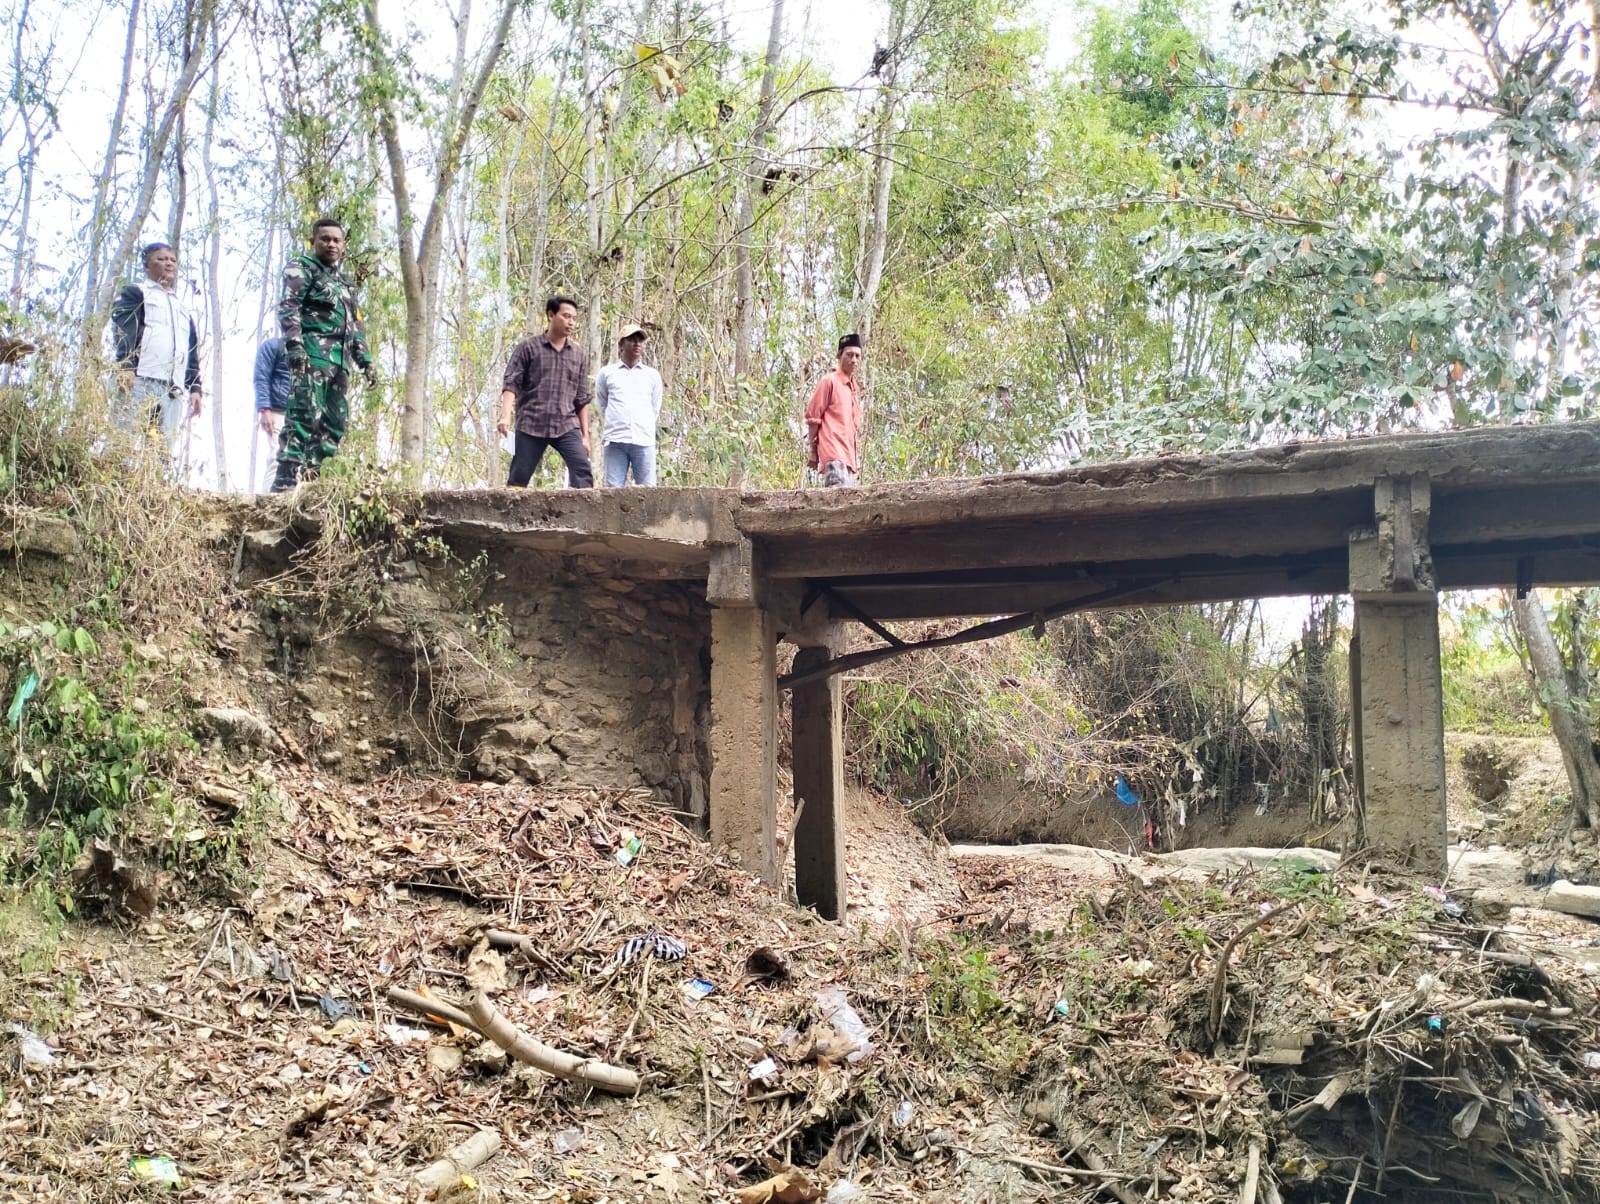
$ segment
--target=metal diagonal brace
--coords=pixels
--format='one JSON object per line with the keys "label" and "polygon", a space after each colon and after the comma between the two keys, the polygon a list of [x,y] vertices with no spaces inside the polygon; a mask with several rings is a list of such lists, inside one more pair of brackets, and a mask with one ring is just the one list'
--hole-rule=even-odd
{"label": "metal diagonal brace", "polygon": [[951,635],[917,642],[870,649],[838,657],[817,668],[780,676],[777,683],[778,689],[789,689],[819,681],[857,668],[887,660],[915,651],[974,643],[1031,627],[1035,624],[1123,599],[1178,579],[1175,575],[1112,587],[1057,605],[983,623]]}
{"label": "metal diagonal brace", "polygon": [[891,646],[897,648],[907,647],[906,643],[853,603],[839,594],[830,586],[822,586],[822,593],[832,603],[882,638]]}

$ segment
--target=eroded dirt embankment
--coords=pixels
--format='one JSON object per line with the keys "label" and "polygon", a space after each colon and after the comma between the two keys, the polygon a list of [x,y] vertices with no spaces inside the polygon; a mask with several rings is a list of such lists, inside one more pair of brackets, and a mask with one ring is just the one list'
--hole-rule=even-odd
{"label": "eroded dirt embankment", "polygon": [[[0,1008],[48,1043],[5,1065],[0,1185],[38,1200],[122,1200],[168,1160],[194,1199],[403,1199],[417,1195],[415,1174],[474,1131],[497,1136],[499,1156],[445,1181],[456,1200],[762,1200],[858,1189],[877,1200],[1241,1199],[1382,1199],[1424,1183],[1456,1200],[1600,1199],[1599,1073],[1584,1058],[1600,1047],[1593,972],[1561,951],[1591,937],[1521,913],[1495,923],[1371,867],[1224,871],[1202,882],[1124,874],[1092,881],[1070,869],[948,858],[891,806],[851,799],[849,923],[828,926],[761,885],[692,830],[701,664],[644,670],[627,658],[676,656],[624,607],[588,606],[582,632],[568,612],[609,590],[556,562],[506,585],[474,571],[475,555],[385,534],[386,550],[341,544],[320,560],[309,530],[268,511],[269,522],[212,516],[195,541],[216,591],[204,608],[125,617],[146,710],[199,736],[167,761],[173,804],[116,829],[116,856],[76,883],[74,915],[0,952]],[[491,1044],[392,1006],[392,986],[462,1001],[480,991],[531,1038],[641,1075],[637,1097],[604,1097],[517,1065]],[[72,587],[71,553],[6,581],[14,608]],[[817,1000],[842,989],[867,1027],[873,1049],[856,1062]],[[244,526],[280,532],[271,548],[239,549]],[[188,847],[232,851],[227,866],[179,855]],[[527,938],[497,949],[490,928]]]}

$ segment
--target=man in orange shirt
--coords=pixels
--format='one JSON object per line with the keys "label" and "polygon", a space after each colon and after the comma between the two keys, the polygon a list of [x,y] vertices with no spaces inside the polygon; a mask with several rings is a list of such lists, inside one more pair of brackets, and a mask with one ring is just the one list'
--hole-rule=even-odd
{"label": "man in orange shirt", "polygon": [[817,384],[806,411],[808,467],[823,474],[825,486],[853,486],[858,483],[859,469],[858,440],[862,411],[857,373],[864,356],[860,337],[853,333],[842,337],[838,345],[838,366]]}

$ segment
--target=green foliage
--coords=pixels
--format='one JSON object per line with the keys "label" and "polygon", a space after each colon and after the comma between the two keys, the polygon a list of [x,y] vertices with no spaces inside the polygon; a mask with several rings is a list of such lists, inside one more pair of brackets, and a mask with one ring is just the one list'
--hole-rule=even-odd
{"label": "green foliage", "polygon": [[936,1044],[953,1056],[973,1057],[995,1069],[1006,1070],[1018,1065],[1030,1043],[1018,1023],[1017,1015],[1001,992],[1002,983],[993,952],[977,940],[958,934],[930,939],[919,948],[920,967],[926,978],[925,998],[932,1036]]}
{"label": "green foliage", "polygon": [[1038,644],[1018,638],[993,645],[995,655],[949,656],[915,664],[906,662],[884,671],[878,679],[855,683],[848,697],[846,746],[854,751],[862,772],[877,789],[917,801],[922,817],[937,822],[944,801],[974,781],[1033,779],[1044,792],[1060,781],[1062,749],[1082,739],[1091,722],[1055,687],[1048,641]]}
{"label": "green foliage", "polygon": [[[0,781],[3,827],[36,829],[39,841],[32,853],[12,852],[9,872],[57,874],[71,866],[88,841],[118,833],[129,813],[146,808],[170,811],[174,804],[166,774],[176,756],[193,742],[153,714],[142,700],[129,696],[135,669],[127,661],[109,675],[101,661],[98,643],[88,630],[47,621],[32,626],[0,621],[0,673],[16,718],[8,722],[0,746],[8,771]],[[29,698],[28,683],[38,682]]]}
{"label": "green foliage", "polygon": [[1448,611],[1454,621],[1441,632],[1441,658],[1445,724],[1446,730],[1491,735],[1534,736],[1546,731],[1526,668],[1518,655],[1511,618],[1504,609],[1481,599],[1462,599]]}

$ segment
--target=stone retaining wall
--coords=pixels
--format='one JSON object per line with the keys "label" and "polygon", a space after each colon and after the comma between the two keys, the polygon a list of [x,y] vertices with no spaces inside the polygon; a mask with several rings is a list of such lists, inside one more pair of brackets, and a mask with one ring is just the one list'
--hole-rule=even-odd
{"label": "stone retaining wall", "polygon": [[527,719],[499,724],[485,736],[488,747],[510,753],[502,762],[519,776],[603,787],[647,786],[695,818],[705,817],[709,763],[709,614],[703,583],[628,576],[617,562],[502,549],[493,566],[498,575],[485,590],[480,605],[499,608],[522,666],[516,671],[521,687],[536,700]]}

